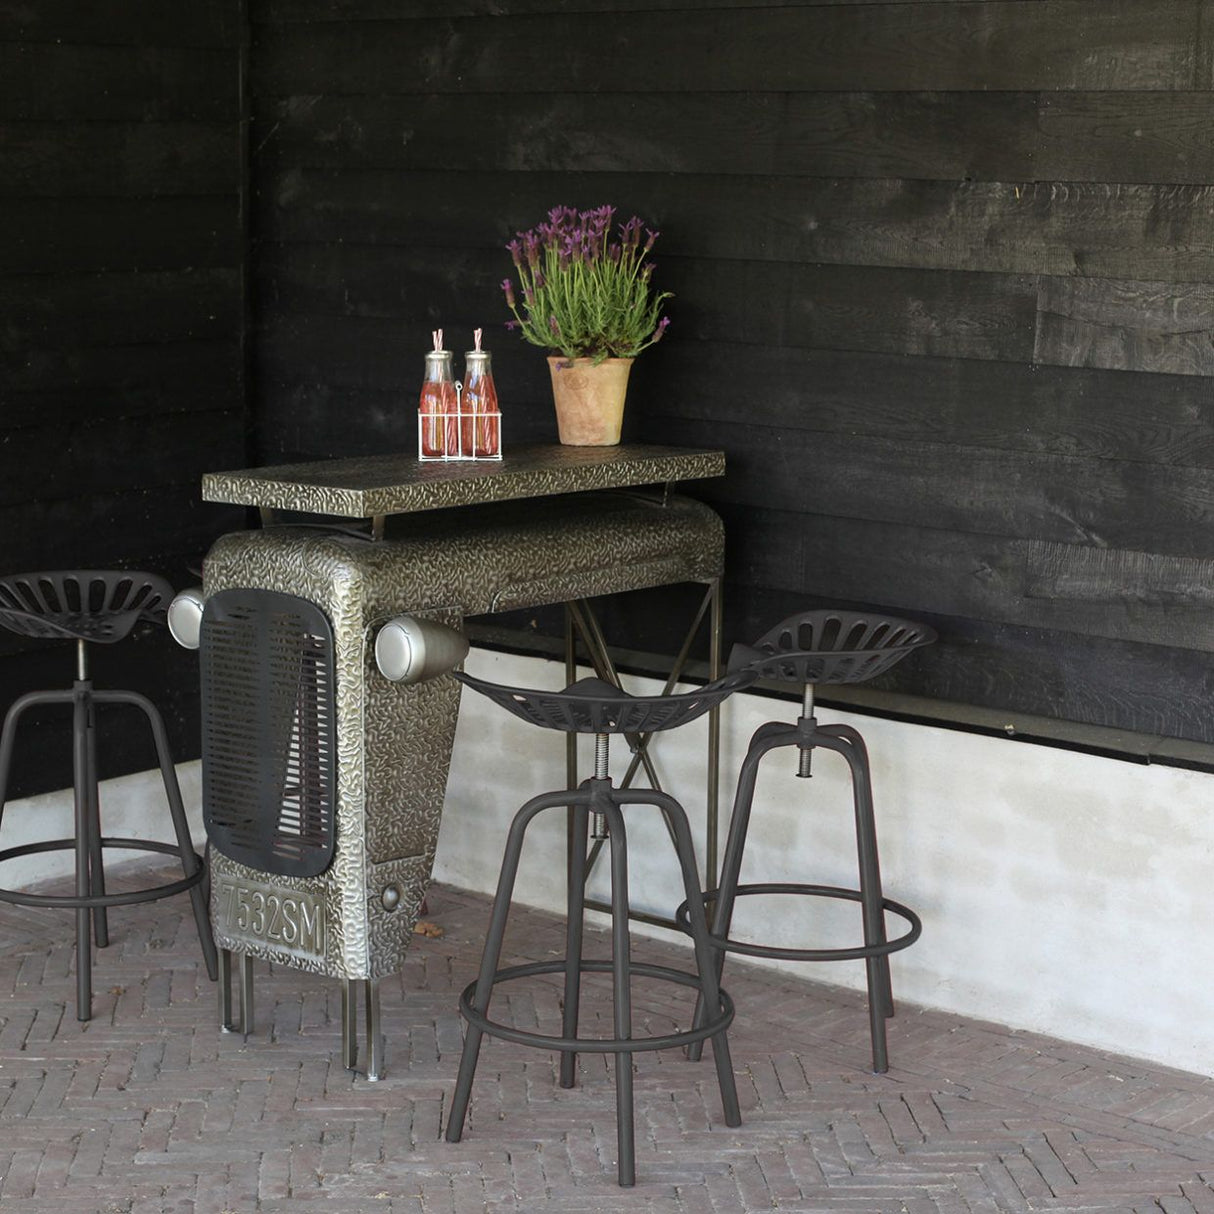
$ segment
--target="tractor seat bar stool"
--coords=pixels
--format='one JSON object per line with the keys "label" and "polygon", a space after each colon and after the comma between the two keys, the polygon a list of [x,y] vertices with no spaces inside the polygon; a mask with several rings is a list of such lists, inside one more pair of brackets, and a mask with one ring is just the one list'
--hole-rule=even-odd
{"label": "tractor seat bar stool", "polygon": [[[632,1053],[712,1041],[726,1125],[740,1125],[740,1115],[726,1034],[735,1012],[731,1000],[719,987],[686,812],[674,798],[658,790],[615,787],[607,772],[610,733],[647,733],[675,728],[710,710],[735,690],[753,682],[755,675],[744,670],[688,693],[635,697],[595,677],[581,679],[560,692],[520,689],[486,682],[458,672],[455,677],[521,718],[544,728],[595,735],[595,774],[574,790],[564,789],[535,796],[517,812],[509,832],[478,977],[460,996],[460,1011],[468,1025],[445,1136],[450,1143],[461,1138],[483,1034],[560,1052],[560,1086],[574,1087],[577,1052],[615,1053],[619,1184],[635,1184]],[[623,806],[647,804],[661,811],[675,848],[689,909],[685,928],[695,944],[696,973],[665,967],[630,961],[627,842]],[[566,951],[565,958],[498,969],[504,934],[526,830],[541,811],[567,807],[572,826],[567,885]],[[520,1029],[489,1019],[489,1005],[495,986],[517,979],[552,973],[565,975],[561,1036]],[[659,1036],[633,1037],[631,983],[633,975],[681,984],[698,991],[698,1025]],[[583,958],[583,923],[587,849],[591,817],[596,838],[606,838],[610,845],[612,954],[608,961]],[[610,973],[613,987],[613,1037],[607,1039],[578,1036],[581,974]]]}
{"label": "tractor seat bar stool", "polygon": [[[912,945],[921,933],[921,921],[912,909],[882,895],[870,769],[866,746],[860,733],[849,725],[819,725],[814,714],[814,685],[856,683],[878,676],[918,648],[936,640],[934,629],[891,616],[828,610],[809,611],[786,619],[750,646],[735,646],[729,660],[730,671],[749,671],[754,677],[800,684],[803,688],[802,713],[795,725],[769,721],[755,732],[741,767],[718,888],[702,894],[702,903],[713,907],[710,939],[716,951],[716,971],[720,975],[726,952],[793,961],[865,960],[873,1070],[881,1074],[889,1068],[885,1021],[894,1014],[888,955]],[[760,762],[772,750],[794,746],[800,750],[797,776],[810,777],[812,751],[818,747],[839,753],[848,764],[852,781],[859,875],[859,889],[800,883],[738,884]],[[860,903],[864,943],[851,948],[786,948],[729,938],[736,897],[769,894],[810,896]],[[892,940],[887,937],[885,912],[904,920],[908,930]],[[677,909],[675,922],[688,931],[690,902]],[[688,1056],[698,1058],[702,1047],[693,1042]],[[703,1017],[703,1008],[697,1008],[696,1025]]]}
{"label": "tractor seat bar stool", "polygon": [[[207,869],[193,847],[162,716],[149,699],[133,691],[95,689],[89,674],[88,643],[113,644],[126,638],[140,621],[162,622],[173,590],[163,578],[145,572],[78,570],[21,574],[0,579],[0,627],[23,636],[76,641],[76,677],[71,690],[35,691],[20,696],[8,709],[0,736],[0,816],[5,804],[18,723],[27,710],[40,704],[73,706],[74,837],[30,843],[0,850],[0,863],[28,855],[66,849],[75,851],[75,893],[68,895],[37,894],[0,887],[0,901],[29,906],[72,908],[76,909],[77,1020],[88,1021],[92,1013],[90,918],[97,947],[109,945],[107,908],[150,901],[189,891],[208,975],[216,979],[217,961],[202,886]],[[94,708],[112,703],[140,708],[150,724],[176,839],[175,843],[103,836],[101,832]],[[179,857],[184,875],[180,879],[133,891],[106,894],[102,855],[106,849],[143,850]]]}

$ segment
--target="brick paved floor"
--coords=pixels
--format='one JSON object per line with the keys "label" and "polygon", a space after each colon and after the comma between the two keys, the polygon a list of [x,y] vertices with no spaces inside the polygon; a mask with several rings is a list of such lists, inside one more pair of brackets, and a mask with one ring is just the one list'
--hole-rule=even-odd
{"label": "brick paved floor", "polygon": [[[95,1019],[83,1026],[74,1019],[70,915],[0,905],[0,1213],[5,1214],[205,1214],[294,1211],[466,1214],[524,1211],[845,1211],[854,1214],[980,1214],[1024,1211],[1214,1213],[1214,1084],[1207,1080],[984,1024],[903,1006],[891,1029],[892,1070],[884,1077],[869,1074],[866,1017],[859,996],[730,964],[726,982],[740,1009],[731,1039],[745,1122],[738,1130],[723,1126],[711,1061],[691,1065],[676,1051],[636,1055],[638,1187],[616,1187],[614,1105],[609,1062],[583,1055],[578,1089],[560,1090],[550,1054],[487,1040],[463,1143],[451,1146],[440,1138],[462,1038],[455,993],[474,975],[488,900],[437,887],[429,909],[447,933],[439,940],[418,939],[402,976],[382,984],[388,1075],[376,1085],[346,1071],[340,1062],[339,985],[292,971],[257,966],[257,1032],[247,1040],[217,1032],[215,988],[204,979],[184,898],[112,913],[113,945],[96,960]],[[553,956],[561,946],[560,924],[551,916],[519,912],[507,944],[517,959]],[[494,1004],[517,1021],[556,1031],[556,985],[538,980]],[[638,1030],[661,1031],[688,1012],[682,993],[644,982],[635,998]],[[637,950],[649,960],[679,959],[681,950],[643,942]],[[587,1023],[607,1009],[590,1000]]]}

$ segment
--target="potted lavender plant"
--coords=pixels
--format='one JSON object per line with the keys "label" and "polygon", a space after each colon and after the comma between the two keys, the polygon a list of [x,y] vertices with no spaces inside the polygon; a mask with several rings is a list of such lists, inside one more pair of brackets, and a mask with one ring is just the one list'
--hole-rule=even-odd
{"label": "potted lavender plant", "polygon": [[514,318],[508,325],[519,330],[525,341],[547,350],[561,443],[569,445],[615,445],[619,440],[628,375],[635,357],[662,337],[670,321],[660,311],[670,292],[655,292],[650,283],[654,264],[646,260],[659,233],[650,231],[641,245],[642,220],[635,216],[611,232],[615,209],[606,205],[587,212],[560,206],[549,212],[547,222],[519,235],[509,245],[518,279],[501,283]]}

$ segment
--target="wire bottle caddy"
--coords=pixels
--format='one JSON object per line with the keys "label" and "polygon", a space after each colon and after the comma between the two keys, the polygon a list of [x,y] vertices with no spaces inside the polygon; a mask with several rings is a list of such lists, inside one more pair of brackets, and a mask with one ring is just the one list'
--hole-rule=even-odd
{"label": "wire bottle caddy", "polygon": [[452,352],[442,349],[442,329],[434,332],[434,349],[426,355],[425,372],[418,413],[418,456],[421,461],[501,460],[501,419],[489,352],[480,348],[481,332],[478,328],[474,333],[476,348],[465,355],[465,377],[463,382],[454,380]]}

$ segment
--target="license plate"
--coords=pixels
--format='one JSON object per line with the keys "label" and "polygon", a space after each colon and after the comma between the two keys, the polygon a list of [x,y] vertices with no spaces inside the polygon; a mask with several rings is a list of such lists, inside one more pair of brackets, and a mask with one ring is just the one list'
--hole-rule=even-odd
{"label": "license plate", "polygon": [[217,888],[220,930],[222,934],[254,940],[305,956],[323,956],[325,948],[325,928],[324,905],[315,895],[260,883],[224,877],[219,879]]}

